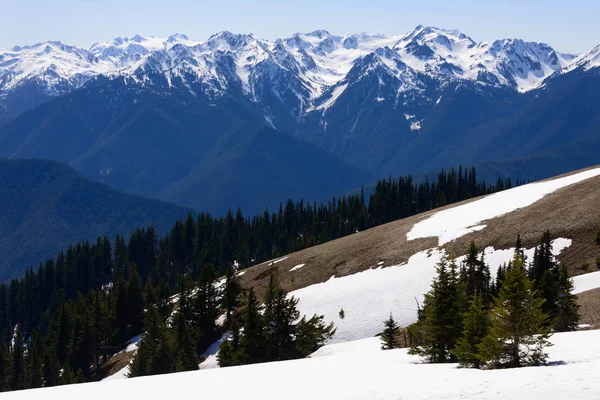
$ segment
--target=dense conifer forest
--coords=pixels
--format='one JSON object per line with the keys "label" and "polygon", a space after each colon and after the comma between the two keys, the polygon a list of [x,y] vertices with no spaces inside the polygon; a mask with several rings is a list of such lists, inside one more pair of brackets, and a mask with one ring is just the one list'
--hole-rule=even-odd
{"label": "dense conifer forest", "polygon": [[[499,180],[493,186],[477,180],[475,168],[439,173],[436,182],[414,183],[410,176],[379,181],[367,204],[363,194],[344,196],[323,204],[307,204],[290,200],[277,211],[246,218],[240,210],[217,219],[205,213],[176,222],[169,235],[160,238],[153,227],[136,229],[128,239],[118,235],[113,242],[107,237],[74,245],[34,269],[30,268],[22,279],[0,284],[0,390],[5,391],[95,380],[99,366],[121,348],[127,340],[144,332],[138,353],[132,365],[132,376],[197,369],[199,356],[228,328],[237,333],[244,323],[263,324],[264,320],[252,322],[248,314],[257,303],[252,293],[245,294],[235,279],[235,271],[267,260],[444,205],[511,187],[511,180]],[[325,324],[319,316],[309,317],[299,325],[287,324],[288,331],[301,340],[290,341],[290,336],[273,332],[271,338],[277,338],[280,345],[264,356],[254,357],[256,344],[248,343],[248,334],[243,334],[225,351],[221,361],[226,365],[301,357],[318,347],[334,328]],[[266,304],[266,313],[289,322],[296,316],[295,303],[285,301],[285,293],[274,283]],[[245,314],[235,311],[245,302]],[[216,322],[223,312],[226,321]],[[252,326],[245,326],[243,332],[251,332]],[[178,302],[171,299],[178,292]]]}

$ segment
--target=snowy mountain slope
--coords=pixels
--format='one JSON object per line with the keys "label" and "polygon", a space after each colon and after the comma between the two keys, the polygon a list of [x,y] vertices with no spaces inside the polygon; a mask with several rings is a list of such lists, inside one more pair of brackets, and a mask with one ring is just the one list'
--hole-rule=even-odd
{"label": "snowy mountain slope", "polygon": [[[538,88],[548,76],[578,60],[572,55],[559,53],[547,45],[512,39],[499,40],[492,43],[477,43],[461,32],[420,26],[405,35],[383,35],[355,34],[336,36],[322,30],[304,34],[299,33],[287,38],[268,41],[249,35],[221,32],[204,41],[190,40],[185,34],[175,34],[165,38],[135,36],[131,38],[117,38],[105,43],[95,43],[87,50],[54,42],[47,42],[0,52],[0,98],[33,79],[44,93],[54,96],[76,89],[97,75],[116,76],[133,76],[142,81],[151,78],[143,72],[152,71],[165,75],[171,85],[174,77],[179,77],[184,85],[196,80],[219,82],[216,92],[221,95],[227,87],[240,85],[247,97],[262,105],[267,119],[277,112],[269,110],[276,104],[286,107],[292,118],[298,118],[327,101],[335,101],[330,88],[348,78],[348,73],[368,55],[386,53],[387,65],[402,65],[401,70],[413,75],[417,72],[428,74],[438,80],[440,85],[449,80],[466,80],[507,87],[523,92]],[[407,84],[399,91],[412,89],[413,85]]]}
{"label": "snowy mountain slope", "polygon": [[[600,330],[556,334],[551,339],[553,346],[548,349],[550,366],[488,371],[458,368],[456,364],[421,364],[418,357],[408,355],[406,349],[380,351],[378,338],[322,348],[311,358],[299,360],[127,379],[6,393],[2,396],[8,400],[26,400],[44,398],[103,400],[136,397],[153,400],[176,397],[186,399],[197,398],[199,390],[204,396],[216,399],[343,399],[380,400],[404,398],[417,399],[514,399],[521,400],[538,398],[597,399],[600,395],[600,382],[596,374],[600,365]],[[269,390],[265,390],[265,376],[269,381]]]}
{"label": "snowy mountain slope", "polygon": [[[447,253],[442,245],[486,228],[485,222],[530,205],[558,190],[600,175],[600,167],[560,178],[522,186],[494,194],[472,202],[436,212],[413,225],[406,235],[408,241],[434,236],[438,238],[437,246],[412,254],[407,262],[385,268],[379,262],[374,269],[368,269],[359,273],[341,277],[334,276],[325,282],[300,289],[290,293],[300,299],[299,308],[306,315],[322,314],[329,320],[335,320],[337,329],[333,342],[341,342],[361,339],[376,335],[381,329],[381,323],[391,312],[402,327],[417,322],[417,303],[422,304],[424,295],[428,290],[435,275],[435,267]],[[497,250],[486,247],[486,259],[493,274],[500,265],[510,262],[515,249]],[[559,238],[552,243],[555,257],[572,244],[572,240]],[[341,309],[345,310],[345,319],[336,318]],[[525,251],[529,258],[533,257],[534,247]],[[462,255],[464,251],[459,253],[454,252],[455,256]],[[373,303],[378,305],[374,310]]]}
{"label": "snowy mountain slope", "polygon": [[[457,205],[401,220],[289,255],[276,264],[269,262],[247,269],[241,278],[243,285],[252,286],[260,293],[266,285],[270,271],[277,270],[281,282],[299,301],[299,308],[303,314],[324,314],[326,319],[335,323],[337,331],[332,343],[338,343],[367,338],[381,332],[382,322],[391,312],[400,325],[405,326],[414,322],[417,317],[417,302],[421,303],[435,273],[435,266],[444,255],[456,255],[458,263],[472,240],[485,251],[485,259],[494,275],[499,266],[511,260],[517,235],[521,235],[528,259],[533,259],[533,251],[543,231],[549,229],[554,238],[553,252],[575,275],[584,273],[577,267],[587,262],[592,263],[598,253],[594,238],[600,222],[596,217],[600,212],[600,169],[598,167],[542,182],[526,185]],[[600,282],[595,273],[574,278],[577,290],[582,291],[600,287]],[[338,316],[342,308],[345,315],[343,319]]]}

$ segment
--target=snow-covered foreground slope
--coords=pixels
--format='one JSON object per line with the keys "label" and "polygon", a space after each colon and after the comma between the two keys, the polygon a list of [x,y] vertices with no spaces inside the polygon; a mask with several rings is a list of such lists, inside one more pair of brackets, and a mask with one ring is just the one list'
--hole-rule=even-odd
{"label": "snow-covered foreground slope", "polygon": [[403,399],[550,399],[600,399],[600,331],[584,331],[554,335],[551,340],[555,345],[549,349],[551,366],[507,370],[485,371],[470,369],[459,369],[456,364],[424,365],[416,357],[407,355],[406,350],[380,351],[377,338],[323,348],[320,353],[327,355],[302,360],[209,370],[105,382],[66,386],[2,394],[2,399],[13,400],[54,399],[69,400],[81,399],[95,400],[140,398],[146,400],[161,400],[173,398],[188,400],[200,398],[221,399],[356,399],[368,400]]}

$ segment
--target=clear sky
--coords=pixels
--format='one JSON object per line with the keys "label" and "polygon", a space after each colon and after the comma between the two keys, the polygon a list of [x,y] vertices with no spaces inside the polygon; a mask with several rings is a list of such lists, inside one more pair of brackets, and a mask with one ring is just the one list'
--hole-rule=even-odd
{"label": "clear sky", "polygon": [[325,29],[335,34],[362,32],[377,33],[405,33],[420,24],[460,30],[477,41],[512,37],[548,43],[562,52],[585,52],[600,43],[600,0],[594,0],[379,0],[226,0],[215,1],[193,0],[0,0],[0,49],[50,40],[60,40],[66,43],[86,47],[97,41],[106,41],[118,36],[148,35],[155,36],[167,36],[172,33],[184,33],[194,39],[204,40],[214,33],[224,30],[240,33],[252,33],[266,39],[289,36],[294,33]]}

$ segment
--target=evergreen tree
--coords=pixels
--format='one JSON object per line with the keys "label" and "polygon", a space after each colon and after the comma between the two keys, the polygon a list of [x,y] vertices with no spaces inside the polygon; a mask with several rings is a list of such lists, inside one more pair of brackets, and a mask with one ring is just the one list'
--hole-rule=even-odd
{"label": "evergreen tree", "polygon": [[490,324],[489,315],[486,309],[481,295],[477,292],[471,299],[469,308],[464,318],[464,329],[462,338],[458,341],[457,345],[452,351],[459,363],[463,367],[472,367],[479,368],[480,364],[478,347],[481,342],[488,332]]}
{"label": "evergreen tree", "polygon": [[25,354],[25,347],[22,333],[18,324],[15,328],[13,345],[12,348],[12,379],[11,390],[21,390],[27,388],[27,374]]}
{"label": "evergreen tree", "polygon": [[143,291],[142,280],[139,274],[135,263],[132,263],[131,265],[127,290],[128,318],[130,325],[129,338],[140,334],[142,325],[143,312],[145,305]]}
{"label": "evergreen tree", "polygon": [[193,337],[192,328],[190,320],[191,314],[191,310],[188,298],[189,295],[187,286],[182,279],[182,291],[180,295],[179,310],[175,315],[173,324],[176,330],[177,365],[180,370],[185,371],[195,370],[199,368],[199,362],[196,351],[195,341]]}
{"label": "evergreen tree", "polygon": [[415,354],[424,357],[428,362],[441,363],[456,361],[456,356],[451,353],[462,335],[463,327],[463,316],[466,305],[466,294],[454,261],[444,258],[437,265],[437,275],[432,285],[430,292],[426,294],[422,314],[422,319],[410,327],[411,343],[409,354]]}
{"label": "evergreen tree", "polygon": [[491,318],[491,324],[489,332],[478,346],[479,352],[478,357],[487,368],[509,367],[513,368],[529,365],[543,365],[548,357],[543,348],[549,345],[548,339],[550,335],[547,325],[548,316],[541,311],[544,299],[539,296],[532,287],[519,254],[516,254],[507,271],[498,297],[494,301],[490,312]]}
{"label": "evergreen tree", "polygon": [[557,314],[554,320],[554,330],[558,332],[573,331],[577,330],[579,323],[579,306],[577,302],[576,296],[572,293],[573,289],[573,281],[568,276],[567,268],[563,265],[560,269],[559,286],[559,291],[557,305]]}
{"label": "evergreen tree", "polygon": [[223,305],[226,311],[226,325],[229,325],[231,322],[232,315],[234,311],[239,305],[239,299],[241,292],[241,286],[235,274],[235,270],[233,266],[229,266],[227,270],[225,281],[225,285],[222,297],[223,299]]}
{"label": "evergreen tree", "polygon": [[240,340],[241,354],[237,355],[238,360],[246,363],[263,361],[264,355],[262,351],[265,347],[264,325],[259,310],[259,304],[253,288],[250,288],[247,295],[246,306],[243,312],[243,327],[244,333]]}
{"label": "evergreen tree", "polygon": [[390,317],[384,323],[384,330],[382,334],[382,350],[388,350],[393,349],[398,347],[397,335],[399,330],[398,326],[393,318],[392,314],[390,312]]}
{"label": "evergreen tree", "polygon": [[467,295],[469,299],[473,297],[478,292],[486,304],[491,300],[490,293],[490,274],[489,267],[484,263],[483,252],[480,258],[479,253],[479,249],[474,242],[471,242],[464,261],[462,267],[461,275],[465,285]]}
{"label": "evergreen tree", "polygon": [[264,308],[260,310],[253,290],[249,289],[247,303],[243,312],[244,326],[243,332],[238,331],[237,322],[232,328],[231,338],[222,343],[219,358],[220,365],[225,366],[292,359],[305,357],[314,352],[333,336],[335,331],[332,323],[325,324],[324,317],[315,315],[307,319],[305,315],[299,320],[300,314],[297,308],[298,300],[293,297],[288,297],[286,292],[279,286],[277,278],[273,275],[265,295]]}

